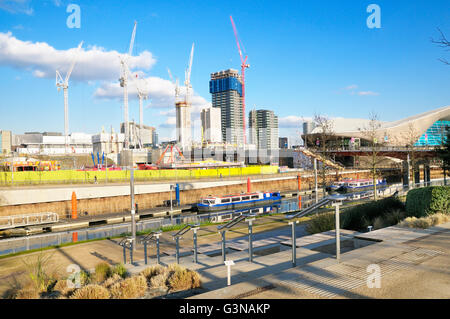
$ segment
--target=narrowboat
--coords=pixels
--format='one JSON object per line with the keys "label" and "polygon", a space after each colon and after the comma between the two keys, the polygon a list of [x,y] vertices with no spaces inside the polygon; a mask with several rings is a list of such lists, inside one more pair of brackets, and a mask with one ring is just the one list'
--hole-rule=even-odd
{"label": "narrowboat", "polygon": [[232,209],[237,209],[243,207],[248,207],[261,205],[261,204],[279,201],[281,200],[281,196],[280,192],[254,192],[250,193],[244,193],[231,195],[221,196],[209,196],[201,199],[201,201],[197,205],[199,211],[212,211]]}
{"label": "narrowboat", "polygon": [[[345,182],[345,183],[335,190],[340,193],[347,193],[360,192],[373,189],[374,186],[373,179],[356,179],[354,180],[350,180]],[[377,179],[376,182],[376,186],[380,188],[384,188],[388,185],[385,179]]]}

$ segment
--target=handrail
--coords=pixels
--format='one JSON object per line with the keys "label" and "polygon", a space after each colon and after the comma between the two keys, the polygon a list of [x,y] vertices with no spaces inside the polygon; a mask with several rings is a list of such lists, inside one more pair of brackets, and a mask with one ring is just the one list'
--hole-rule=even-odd
{"label": "handrail", "polygon": [[240,222],[247,217],[247,216],[243,214],[236,217],[227,223],[222,225],[217,226],[217,229],[220,230],[224,229],[224,228],[228,229],[231,228]]}
{"label": "handrail", "polygon": [[158,231],[153,231],[146,235],[142,237],[141,237],[139,241],[142,243],[153,241],[156,240],[153,238],[157,235],[163,234],[161,230]]}
{"label": "handrail", "polygon": [[292,219],[297,217],[301,217],[308,214],[321,207],[327,204],[332,201],[337,200],[329,197],[325,197],[327,198],[323,198],[322,200],[315,204],[294,214],[286,216],[287,219]]}
{"label": "handrail", "polygon": [[199,227],[199,224],[188,224],[185,226],[176,233],[171,236],[174,237],[180,237],[184,235],[186,233],[191,229],[197,227]]}

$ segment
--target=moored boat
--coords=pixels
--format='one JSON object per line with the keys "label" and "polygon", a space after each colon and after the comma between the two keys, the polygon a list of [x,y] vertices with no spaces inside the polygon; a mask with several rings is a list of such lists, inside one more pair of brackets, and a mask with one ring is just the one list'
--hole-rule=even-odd
{"label": "moored boat", "polygon": [[201,201],[197,205],[199,211],[213,211],[229,209],[235,209],[243,207],[248,207],[260,205],[264,203],[275,202],[281,200],[281,196],[280,192],[254,192],[250,193],[244,193],[231,195],[219,196],[209,196],[201,199]]}
{"label": "moored boat", "polygon": [[[348,180],[341,184],[340,187],[334,189],[335,191],[339,193],[343,193],[360,192],[373,189],[374,186],[373,179],[357,179],[353,180]],[[376,186],[380,188],[384,188],[388,185],[385,179],[377,179],[376,182]]]}

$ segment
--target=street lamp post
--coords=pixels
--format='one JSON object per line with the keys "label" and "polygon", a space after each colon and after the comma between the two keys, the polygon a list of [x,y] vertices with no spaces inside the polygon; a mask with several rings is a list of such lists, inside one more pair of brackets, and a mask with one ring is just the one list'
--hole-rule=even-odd
{"label": "street lamp post", "polygon": [[135,202],[134,183],[134,167],[132,166],[130,173],[130,184],[131,204],[131,228],[133,241],[132,244],[132,250],[135,250],[136,230],[135,211]]}

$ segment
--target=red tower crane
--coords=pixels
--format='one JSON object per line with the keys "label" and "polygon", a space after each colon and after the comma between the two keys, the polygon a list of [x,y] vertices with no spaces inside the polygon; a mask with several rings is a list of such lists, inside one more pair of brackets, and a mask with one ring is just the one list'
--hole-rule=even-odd
{"label": "red tower crane", "polygon": [[238,49],[241,61],[241,70],[242,88],[242,92],[243,124],[244,146],[246,143],[246,125],[245,116],[246,118],[245,109],[245,69],[250,67],[250,65],[246,63],[248,56],[246,55],[244,59],[241,49],[240,42],[235,24],[231,15],[230,14],[230,18],[234,32]]}

